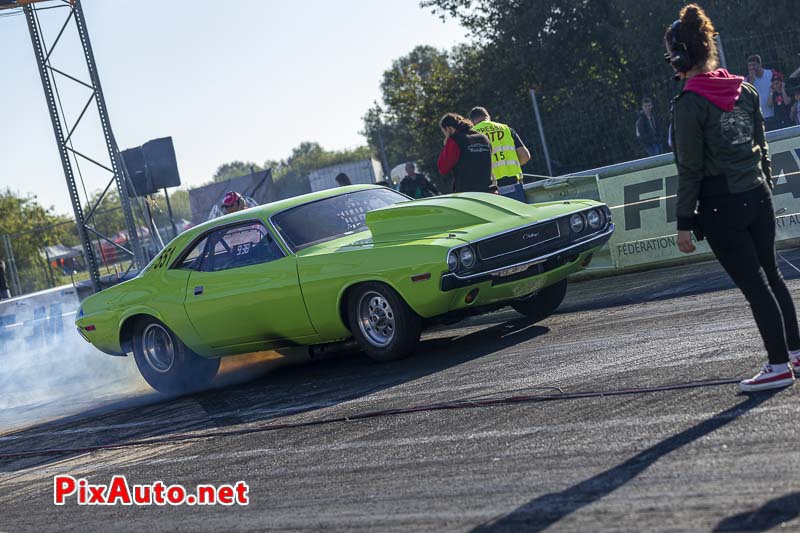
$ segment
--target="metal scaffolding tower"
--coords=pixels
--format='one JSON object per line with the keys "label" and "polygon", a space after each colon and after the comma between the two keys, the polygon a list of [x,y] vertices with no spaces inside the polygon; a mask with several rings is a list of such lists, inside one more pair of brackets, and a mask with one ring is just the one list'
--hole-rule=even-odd
{"label": "metal scaffolding tower", "polygon": [[[95,293],[101,289],[98,263],[92,244],[92,235],[122,250],[132,257],[132,267],[143,268],[146,260],[131,207],[127,184],[129,179],[113,133],[80,0],[19,0],[9,6],[7,1],[2,7],[22,7],[25,15],[62,164],[85,258]],[[93,222],[93,217],[112,185],[116,185],[128,232],[128,249],[98,232]],[[51,64],[52,54],[58,46],[65,31],[72,23],[75,28],[81,44],[89,79],[82,79],[80,74],[74,75],[60,70]],[[102,129],[108,156],[108,163],[100,162],[76,148],[74,134],[79,125],[86,120],[85,114],[94,106]],[[73,167],[80,169],[78,158],[96,166],[110,174],[111,178],[97,201],[84,212]],[[67,124],[57,83],[57,77],[84,87],[91,93],[80,114],[72,125]],[[38,14],[40,10],[35,4],[44,2],[57,3],[57,7],[67,8],[69,12],[55,39],[48,49]]]}

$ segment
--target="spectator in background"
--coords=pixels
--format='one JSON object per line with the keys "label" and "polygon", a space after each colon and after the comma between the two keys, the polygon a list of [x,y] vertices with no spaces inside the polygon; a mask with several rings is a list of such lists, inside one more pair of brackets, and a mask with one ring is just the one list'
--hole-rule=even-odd
{"label": "spectator in background", "polygon": [[474,130],[471,121],[455,113],[447,113],[440,121],[440,128],[444,136],[444,145],[437,162],[438,171],[443,175],[453,174],[453,192],[497,192],[492,183],[491,152],[491,145],[487,136]]}
{"label": "spectator in background", "polygon": [[0,260],[0,300],[5,299],[9,299],[11,296],[9,287],[6,280],[6,269],[4,261]]}
{"label": "spectator in background", "polygon": [[343,173],[339,173],[335,178],[336,183],[337,182],[338,186],[345,186],[350,185],[352,184],[350,179],[348,175],[342,172]]}
{"label": "spectator in background", "polygon": [[772,78],[773,72],[769,69],[764,69],[762,63],[761,56],[754,54],[747,58],[748,74],[745,80],[755,86],[759,95],[761,108],[763,117],[767,124],[774,114],[773,107],[769,106],[768,101],[771,91]]}
{"label": "spectator in background", "polygon": [[414,163],[410,162],[405,164],[406,175],[400,183],[399,192],[416,199],[434,196],[440,194],[435,185],[423,174],[416,172],[416,168]]}
{"label": "spectator in background", "polygon": [[796,87],[794,91],[794,102],[791,107],[790,112],[790,125],[800,125],[800,87]]}
{"label": "spectator in background", "polygon": [[766,122],[768,130],[779,129],[791,126],[790,119],[791,98],[787,94],[782,74],[777,71],[773,71],[772,84],[768,105],[772,107],[774,112],[774,116]]}
{"label": "spectator in background", "polygon": [[663,143],[664,134],[660,122],[657,120],[653,111],[653,102],[651,98],[645,97],[641,101],[642,108],[636,123],[636,137],[649,157],[661,154],[665,151]]}

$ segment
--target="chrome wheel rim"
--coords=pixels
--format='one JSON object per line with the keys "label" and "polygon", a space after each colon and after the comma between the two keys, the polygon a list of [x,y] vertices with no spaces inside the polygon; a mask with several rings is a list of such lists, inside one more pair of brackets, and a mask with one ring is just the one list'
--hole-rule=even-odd
{"label": "chrome wheel rim", "polygon": [[167,329],[159,324],[152,323],[145,328],[142,334],[142,346],[144,355],[147,362],[150,367],[157,372],[161,373],[165,373],[169,371],[173,365],[175,360],[175,347],[173,343],[172,338]]}
{"label": "chrome wheel rim", "polygon": [[390,344],[395,336],[396,326],[394,311],[385,297],[376,291],[369,291],[360,297],[357,308],[359,326],[362,333],[371,345],[378,347],[384,347]]}

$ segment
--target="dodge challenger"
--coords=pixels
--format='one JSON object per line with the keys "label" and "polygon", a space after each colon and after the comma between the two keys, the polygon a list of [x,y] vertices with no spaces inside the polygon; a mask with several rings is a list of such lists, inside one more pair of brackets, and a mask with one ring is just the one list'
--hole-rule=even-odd
{"label": "dodge challenger", "polygon": [[83,301],[75,318],[79,333],[99,350],[112,355],[133,354],[142,376],[158,391],[173,393],[199,389],[211,382],[224,355],[301,346],[320,347],[354,340],[369,357],[382,362],[412,354],[425,326],[509,306],[536,321],[553,314],[565,296],[568,276],[588,265],[594,252],[609,239],[615,229],[607,205],[586,199],[528,205],[506,197],[484,193],[462,193],[415,200],[381,186],[355,185],[312,193],[251,208],[203,223],[174,238],[135,278],[92,295]]}

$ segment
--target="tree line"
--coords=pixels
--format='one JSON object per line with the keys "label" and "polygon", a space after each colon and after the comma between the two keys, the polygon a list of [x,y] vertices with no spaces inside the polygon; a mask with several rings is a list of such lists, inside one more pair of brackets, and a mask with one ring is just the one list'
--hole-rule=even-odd
{"label": "tree line", "polygon": [[371,149],[365,145],[354,149],[334,150],[326,150],[318,142],[301,142],[291,153],[287,158],[280,160],[266,160],[262,165],[253,162],[233,161],[220,165],[212,177],[212,182],[219,182],[254,172],[271,169],[274,186],[279,198],[283,198],[311,192],[310,185],[307,178],[310,172],[328,166],[370,158],[373,154]]}
{"label": "tree line", "polygon": [[[486,107],[495,118],[516,128],[535,156],[523,171],[543,175],[546,171],[530,90],[535,91],[556,175],[642,157],[632,130],[642,96],[652,97],[661,118],[666,118],[671,97],[679,90],[664,59],[663,34],[686,1],[643,2],[639,0],[422,0],[420,6],[439,16],[457,20],[468,34],[468,42],[445,51],[422,45],[392,62],[381,80],[382,99],[364,115],[364,133],[374,150],[382,138],[391,166],[407,160],[417,161],[432,177],[436,176],[436,161],[442,142],[437,120],[450,110],[464,114],[477,104]],[[790,0],[711,0],[701,1],[723,39],[736,39],[733,56],[728,58],[729,71],[744,74],[746,54],[761,53],[767,66],[790,72],[800,65],[800,30],[797,26],[796,3]],[[762,49],[765,34],[775,36],[768,49]]]}

